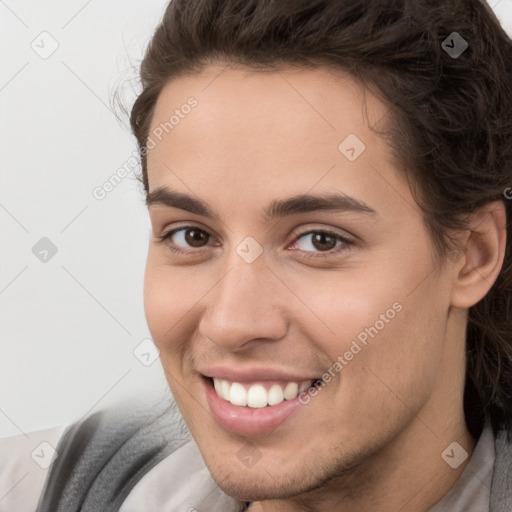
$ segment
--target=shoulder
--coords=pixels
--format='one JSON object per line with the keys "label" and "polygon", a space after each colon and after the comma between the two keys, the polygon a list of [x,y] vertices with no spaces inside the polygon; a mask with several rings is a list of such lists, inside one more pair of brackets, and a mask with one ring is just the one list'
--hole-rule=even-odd
{"label": "shoulder", "polygon": [[512,434],[505,430],[492,431],[494,436],[495,459],[492,478],[491,491],[491,511],[507,511],[512,510]]}
{"label": "shoulder", "polygon": [[0,511],[25,512],[35,510],[46,479],[51,466],[58,456],[56,450],[58,444],[69,425],[63,425],[52,428],[38,430],[15,436],[0,439]]}
{"label": "shoulder", "polygon": [[155,404],[124,402],[88,415],[71,423],[16,436],[0,439],[0,512],[56,512],[79,509],[84,504],[91,504],[94,510],[103,508],[94,508],[94,500],[110,500],[114,508],[117,501],[122,500],[143,474],[191,438],[173,401],[166,400]]}
{"label": "shoulder", "polygon": [[59,455],[47,476],[36,511],[41,512],[58,512],[72,510],[118,510],[131,490],[146,472],[190,440],[190,435],[173,399],[151,404],[128,402],[118,404],[89,415],[70,425],[62,435],[56,448]]}

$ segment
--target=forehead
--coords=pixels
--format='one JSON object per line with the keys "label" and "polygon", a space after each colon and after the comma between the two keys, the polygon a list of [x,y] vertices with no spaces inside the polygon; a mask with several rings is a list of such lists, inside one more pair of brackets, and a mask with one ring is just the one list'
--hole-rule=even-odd
{"label": "forehead", "polygon": [[[389,148],[367,125],[382,129],[388,112],[387,107],[348,74],[323,68],[289,68],[277,71],[258,71],[212,64],[198,74],[175,78],[164,87],[156,103],[150,129],[154,147],[148,152],[148,178],[150,191],[162,186],[169,186],[184,191],[188,188],[205,197],[211,196],[212,189],[226,200],[233,200],[229,193],[255,198],[286,188],[289,194],[303,194],[314,187],[319,193],[334,189],[355,196],[364,194],[368,197],[379,192],[375,185],[385,186],[386,179],[401,180],[391,163]],[[352,159],[347,151],[351,147],[355,148],[357,159]]]}
{"label": "forehead", "polygon": [[[258,71],[241,67],[227,67],[220,64],[210,64],[201,73],[174,78],[164,87],[157,100],[150,127],[150,133],[167,123],[174,114],[180,115],[173,122],[171,139],[177,144],[185,140],[191,145],[199,139],[202,147],[207,147],[229,135],[252,135],[239,150],[246,151],[262,139],[269,139],[278,132],[280,142],[315,142],[329,134],[327,144],[332,139],[336,140],[346,132],[362,133],[366,131],[368,120],[373,124],[384,118],[388,108],[347,73],[322,67],[315,68],[293,67],[275,71]],[[190,112],[186,105],[193,97],[198,103]],[[187,130],[192,122],[184,122],[188,118],[193,119],[193,130]]]}

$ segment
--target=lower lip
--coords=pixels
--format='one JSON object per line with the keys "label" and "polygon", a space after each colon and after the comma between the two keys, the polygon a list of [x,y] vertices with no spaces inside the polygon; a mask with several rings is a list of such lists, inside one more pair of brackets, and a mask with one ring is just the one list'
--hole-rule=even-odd
{"label": "lower lip", "polygon": [[236,406],[218,396],[213,386],[212,381],[208,378],[204,377],[202,380],[205,388],[206,396],[211,412],[218,423],[225,429],[234,433],[242,435],[254,435],[272,432],[285,422],[293,413],[298,411],[302,406],[297,397],[291,400],[285,400],[279,404],[260,408],[253,408],[245,406]]}

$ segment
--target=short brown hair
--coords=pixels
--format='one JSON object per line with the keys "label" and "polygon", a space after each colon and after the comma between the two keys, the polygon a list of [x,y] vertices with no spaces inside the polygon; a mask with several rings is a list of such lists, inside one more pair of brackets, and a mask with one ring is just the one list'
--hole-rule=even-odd
{"label": "short brown hair", "polygon": [[[507,215],[507,235],[512,217],[511,201],[505,199],[504,191],[512,185],[512,42],[487,4],[477,0],[171,0],[139,66],[142,89],[131,110],[130,123],[141,153],[143,185],[148,192],[146,148],[151,120],[157,98],[167,82],[181,74],[199,73],[208,62],[223,61],[258,69],[278,69],[291,65],[316,67],[322,65],[346,71],[380,97],[390,108],[387,132],[378,132],[387,138],[398,165],[406,175],[416,200],[424,212],[424,217],[438,255],[444,258],[455,246],[449,234],[452,229],[466,229],[466,216],[478,207],[495,200],[505,201]],[[512,236],[507,236],[505,260],[498,278],[487,295],[469,310],[467,333],[467,365],[464,404],[466,423],[473,436],[478,437],[485,418],[489,418],[495,433],[503,427],[512,433]],[[453,46],[453,37],[461,37],[469,45],[460,56],[449,55],[444,41]]]}

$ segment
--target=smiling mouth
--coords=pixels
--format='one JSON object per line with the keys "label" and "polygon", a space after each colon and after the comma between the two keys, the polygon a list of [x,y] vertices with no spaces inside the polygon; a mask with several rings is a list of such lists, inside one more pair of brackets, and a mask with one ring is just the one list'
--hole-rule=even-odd
{"label": "smiling mouth", "polygon": [[252,408],[262,408],[277,405],[286,400],[290,401],[296,399],[299,394],[313,386],[318,382],[321,382],[321,379],[301,381],[300,382],[286,381],[263,381],[252,383],[243,383],[216,378],[207,377],[210,385],[214,387],[217,396],[237,406]]}

